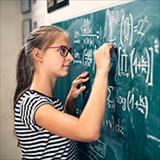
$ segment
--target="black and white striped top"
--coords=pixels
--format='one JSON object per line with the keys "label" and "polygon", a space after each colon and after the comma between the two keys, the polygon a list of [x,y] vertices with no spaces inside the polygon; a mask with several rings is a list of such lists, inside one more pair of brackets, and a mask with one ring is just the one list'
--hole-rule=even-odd
{"label": "black and white striped top", "polygon": [[42,128],[36,124],[34,117],[36,110],[44,104],[50,104],[54,107],[60,111],[64,112],[64,108],[60,101],[58,99],[49,97],[38,92],[33,90],[26,90],[20,97],[17,101],[16,105],[15,106],[15,129],[20,145],[22,153],[22,159],[30,159],[34,160],[38,159],[43,160],[73,160],[77,159],[77,144],[75,141],[53,134],[46,130],[47,129]]}

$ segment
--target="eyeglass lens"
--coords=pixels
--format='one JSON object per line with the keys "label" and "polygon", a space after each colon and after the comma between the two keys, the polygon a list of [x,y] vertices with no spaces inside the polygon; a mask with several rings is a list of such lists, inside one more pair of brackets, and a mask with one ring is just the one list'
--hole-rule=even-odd
{"label": "eyeglass lens", "polygon": [[66,46],[61,46],[60,48],[60,52],[62,56],[66,57],[68,54],[69,53],[73,54],[73,49],[71,48],[68,49]]}

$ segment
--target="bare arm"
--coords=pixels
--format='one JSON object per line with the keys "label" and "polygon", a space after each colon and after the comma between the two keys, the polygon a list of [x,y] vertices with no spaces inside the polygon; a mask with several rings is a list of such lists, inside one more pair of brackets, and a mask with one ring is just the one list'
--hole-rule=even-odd
{"label": "bare arm", "polygon": [[100,73],[96,73],[95,79],[94,82],[90,96],[88,101],[83,112],[80,117],[80,122],[83,126],[83,130],[85,130],[89,132],[86,134],[92,134],[93,131],[96,134],[93,136],[98,137],[99,137],[100,132],[104,116],[105,110],[105,105],[107,93],[108,81],[108,75],[104,75]]}
{"label": "bare arm", "polygon": [[95,140],[99,137],[103,119],[104,117],[105,109],[105,105],[107,93],[108,81],[108,73],[110,69],[110,53],[112,46],[104,45],[97,51],[96,57],[95,55],[97,70],[92,89],[89,99],[80,117],[81,118],[77,118],[68,114],[60,112],[49,105],[44,105],[38,109],[35,115],[35,119],[37,123],[37,124],[55,134],[80,141],[91,141]]}

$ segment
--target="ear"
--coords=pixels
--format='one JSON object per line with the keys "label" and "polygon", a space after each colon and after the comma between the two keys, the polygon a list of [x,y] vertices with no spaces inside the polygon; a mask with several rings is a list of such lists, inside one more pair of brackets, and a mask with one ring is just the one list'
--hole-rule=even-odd
{"label": "ear", "polygon": [[32,51],[32,57],[35,61],[40,62],[42,63],[43,61],[43,54],[41,50],[37,48],[34,48]]}

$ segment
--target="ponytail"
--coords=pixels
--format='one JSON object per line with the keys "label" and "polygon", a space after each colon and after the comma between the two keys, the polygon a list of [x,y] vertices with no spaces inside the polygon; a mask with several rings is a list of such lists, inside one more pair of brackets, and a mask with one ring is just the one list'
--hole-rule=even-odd
{"label": "ponytail", "polygon": [[20,51],[18,58],[16,72],[16,78],[17,84],[14,97],[14,104],[15,104],[18,98],[21,94],[23,92],[30,87],[33,77],[34,69],[31,56],[25,54],[28,54],[25,51],[25,46],[23,46],[23,47]]}

